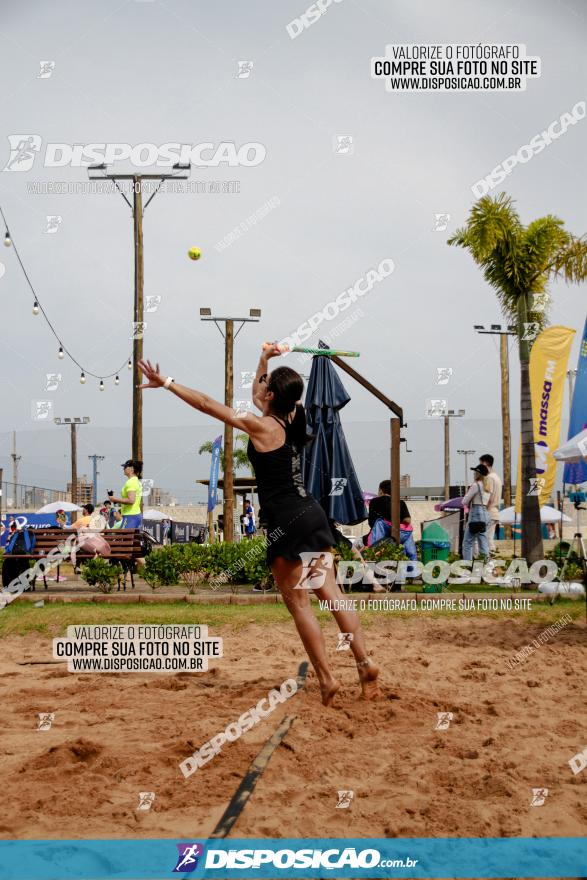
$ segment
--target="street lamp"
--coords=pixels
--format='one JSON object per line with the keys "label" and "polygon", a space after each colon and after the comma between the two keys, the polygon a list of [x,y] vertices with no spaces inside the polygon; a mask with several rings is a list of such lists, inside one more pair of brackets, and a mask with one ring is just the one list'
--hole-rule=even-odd
{"label": "street lamp", "polygon": [[[261,315],[261,309],[255,308],[249,309],[249,317],[223,317],[213,316],[210,308],[204,307],[199,309],[201,321],[214,321],[225,343],[225,406],[233,407],[234,361],[234,340],[246,322],[259,322]],[[234,496],[233,471],[233,426],[225,423],[224,432],[224,459],[223,494],[224,540],[230,542],[234,540],[234,522],[233,518]],[[234,322],[241,322],[238,331],[234,332]],[[220,326],[223,322],[225,328],[224,333]]]}
{"label": "street lamp", "polygon": [[444,421],[444,488],[445,500],[449,501],[450,491],[450,431],[449,424],[451,418],[462,417],[466,414],[464,409],[455,410],[451,409],[446,409],[443,415]]}
{"label": "street lamp", "polygon": [[465,478],[464,487],[466,492],[468,481],[468,475],[469,471],[468,466],[468,455],[475,455],[475,450],[466,450],[460,449],[456,452],[465,456]]}
{"label": "street lamp", "polygon": [[[144,302],[143,297],[144,275],[143,238],[143,217],[147,207],[166,181],[172,179],[185,179],[189,178],[190,164],[176,162],[172,167],[173,173],[163,174],[159,173],[149,174],[108,174],[106,164],[102,162],[88,167],[88,176],[90,180],[104,179],[111,180],[131,210],[133,221],[134,251],[134,265],[133,345],[133,357],[128,366],[133,370],[132,423],[132,458],[138,460],[143,460],[142,394],[140,388],[142,378],[138,364],[143,357]],[[133,193],[132,204],[119,185],[119,181],[132,181]],[[156,182],[153,191],[143,206],[143,187],[144,181]],[[104,390],[102,380],[99,389]],[[178,172],[189,172],[184,174]]]}
{"label": "street lamp", "polygon": [[511,504],[511,455],[510,440],[511,436],[510,419],[509,386],[509,358],[507,336],[517,336],[517,329],[515,325],[502,326],[501,324],[491,324],[488,330],[484,325],[474,325],[474,330],[481,335],[496,335],[500,337],[501,400],[503,472],[504,478],[503,487],[504,505],[508,508]]}
{"label": "street lamp", "polygon": [[71,438],[71,497],[72,503],[77,503],[77,437],[76,433],[77,425],[85,425],[90,423],[90,417],[54,417],[54,423],[59,426],[70,426]]}

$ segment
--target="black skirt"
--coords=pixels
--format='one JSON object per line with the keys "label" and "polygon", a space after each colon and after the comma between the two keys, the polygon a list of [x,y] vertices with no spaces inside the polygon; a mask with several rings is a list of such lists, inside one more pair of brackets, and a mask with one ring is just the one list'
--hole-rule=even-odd
{"label": "black skirt", "polygon": [[291,494],[281,498],[279,504],[273,503],[262,508],[260,515],[266,523],[268,545],[267,558],[269,565],[278,557],[293,561],[300,560],[301,552],[318,551],[328,551],[336,543],[325,512],[318,502],[311,496],[302,497]]}

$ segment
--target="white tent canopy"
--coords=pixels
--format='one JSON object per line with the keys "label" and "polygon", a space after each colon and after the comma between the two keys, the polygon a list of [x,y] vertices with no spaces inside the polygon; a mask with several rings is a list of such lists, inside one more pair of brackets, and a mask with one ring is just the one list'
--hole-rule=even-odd
{"label": "white tent canopy", "polygon": [[173,518],[163,513],[154,508],[149,508],[143,512],[143,519],[147,520],[158,521],[162,521],[166,519],[170,520]]}
{"label": "white tent canopy", "polygon": [[556,450],[553,454],[554,458],[558,461],[577,463],[587,458],[587,428],[570,439]]}
{"label": "white tent canopy", "polygon": [[40,508],[37,512],[38,514],[55,513],[60,510],[62,510],[66,512],[81,511],[81,507],[70,502],[62,501],[50,503]]}
{"label": "white tent canopy", "polygon": [[[545,505],[540,508],[540,517],[542,523],[572,522],[571,518],[552,507]],[[499,512],[499,523],[506,525],[513,524],[521,522],[521,513],[516,513],[514,505]]]}

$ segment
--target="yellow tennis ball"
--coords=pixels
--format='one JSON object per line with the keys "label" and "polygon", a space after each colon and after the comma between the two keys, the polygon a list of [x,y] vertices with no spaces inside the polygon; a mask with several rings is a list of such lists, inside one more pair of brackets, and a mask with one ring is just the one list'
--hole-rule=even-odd
{"label": "yellow tennis ball", "polygon": [[191,260],[196,260],[200,259],[201,255],[201,253],[200,249],[195,247],[191,247],[188,251],[188,255]]}

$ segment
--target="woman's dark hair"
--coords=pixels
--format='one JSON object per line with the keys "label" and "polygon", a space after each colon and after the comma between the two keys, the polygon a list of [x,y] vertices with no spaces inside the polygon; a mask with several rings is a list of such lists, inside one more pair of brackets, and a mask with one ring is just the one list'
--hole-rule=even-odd
{"label": "woman's dark hair", "polygon": [[93,504],[89,503],[83,506],[83,510],[87,511],[87,513],[91,515],[94,511],[94,507]]}
{"label": "woman's dark hair", "polygon": [[134,471],[135,475],[139,478],[143,477],[142,476],[143,466],[143,462],[138,460],[133,460],[132,464]]}
{"label": "woman's dark hair", "polygon": [[286,433],[287,439],[293,443],[299,451],[313,438],[308,434],[304,406],[299,402],[304,389],[304,384],[300,375],[293,369],[283,366],[276,369],[270,373],[266,390],[273,392],[274,397],[271,403],[271,408],[274,414],[286,420],[295,407],[295,413],[291,422],[287,424]]}
{"label": "woman's dark hair", "polygon": [[391,495],[391,480],[383,480],[379,485],[379,489],[383,494],[387,495]]}

